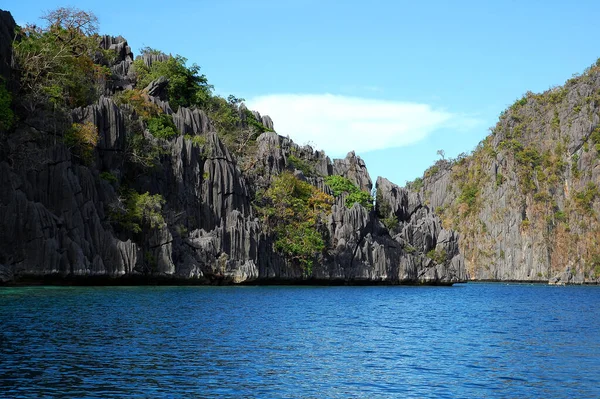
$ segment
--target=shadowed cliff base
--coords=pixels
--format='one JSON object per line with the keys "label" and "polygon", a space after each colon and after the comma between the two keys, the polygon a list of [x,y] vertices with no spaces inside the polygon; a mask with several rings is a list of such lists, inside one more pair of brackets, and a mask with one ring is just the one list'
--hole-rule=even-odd
{"label": "shadowed cliff base", "polygon": [[446,286],[450,287],[457,283],[466,283],[464,282],[447,283],[429,282],[417,282],[410,280],[393,282],[385,280],[365,280],[317,279],[313,278],[307,279],[259,279],[235,284],[232,280],[217,277],[211,278],[184,278],[172,276],[155,276],[129,275],[117,278],[104,276],[65,276],[58,274],[49,274],[41,276],[24,275],[14,280],[0,283],[0,286],[8,287],[23,286],[90,286],[94,287],[111,286],[214,286],[263,286],[267,285],[282,286],[300,285],[305,286]]}

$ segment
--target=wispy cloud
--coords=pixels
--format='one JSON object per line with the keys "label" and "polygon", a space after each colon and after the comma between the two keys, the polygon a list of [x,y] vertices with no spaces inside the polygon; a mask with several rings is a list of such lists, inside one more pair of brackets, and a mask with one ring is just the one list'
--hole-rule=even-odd
{"label": "wispy cloud", "polygon": [[365,152],[410,145],[419,142],[437,130],[444,128],[450,128],[458,130],[467,130],[478,124],[475,119],[452,113],[442,109],[437,109],[427,104],[378,100],[328,94],[275,94],[256,97],[247,101],[248,107],[268,115],[273,119],[276,131],[280,134],[289,136],[299,144],[309,143],[335,157],[343,156],[349,151]]}

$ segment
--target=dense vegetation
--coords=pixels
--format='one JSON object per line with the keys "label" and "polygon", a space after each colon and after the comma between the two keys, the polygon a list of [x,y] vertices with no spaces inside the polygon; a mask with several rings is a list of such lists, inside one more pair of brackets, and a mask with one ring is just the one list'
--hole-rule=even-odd
{"label": "dense vegetation", "polygon": [[118,224],[124,230],[135,234],[143,232],[143,227],[151,229],[163,227],[166,224],[161,211],[165,202],[164,198],[159,194],[151,195],[148,192],[141,194],[132,189],[123,188],[118,202],[111,205],[110,214],[111,221]]}
{"label": "dense vegetation", "polygon": [[345,204],[350,209],[355,203],[358,203],[369,210],[373,210],[373,199],[369,193],[361,190],[353,183],[348,179],[342,176],[335,175],[325,177],[325,182],[330,187],[333,192],[334,196],[338,197],[343,194],[347,194]]}
{"label": "dense vegetation", "polygon": [[67,146],[72,149],[73,155],[81,160],[85,164],[91,164],[93,161],[95,148],[98,142],[98,131],[96,126],[90,122],[83,123],[73,123],[70,129],[67,130],[64,136],[64,141]]}
{"label": "dense vegetation", "polygon": [[102,88],[100,82],[110,74],[107,68],[94,62],[94,58],[98,50],[98,20],[92,13],[70,8],[61,8],[42,16],[48,26],[27,25],[19,30],[20,39],[13,44],[13,49],[16,66],[20,78],[19,104],[29,112],[33,112],[40,107],[56,110],[64,110],[89,104],[97,98]]}
{"label": "dense vegetation", "polygon": [[[200,67],[194,63],[191,67],[186,67],[187,59],[179,55],[166,57],[158,50],[146,47],[142,51],[142,57],[138,57],[133,64],[137,79],[137,87],[143,89],[153,81],[162,77],[167,78],[168,82],[167,88],[169,103],[172,108],[176,110],[181,106],[187,107],[196,106],[206,106],[212,94],[213,85],[209,85],[206,76],[200,73]],[[158,56],[164,56],[165,60],[155,60],[148,66],[144,61],[143,55],[149,56],[153,55]]]}
{"label": "dense vegetation", "polygon": [[284,172],[273,180],[271,186],[267,189],[259,203],[259,212],[263,215],[264,226],[275,234],[275,249],[287,256],[302,267],[309,275],[313,264],[326,247],[325,229],[321,226],[324,222],[324,218],[331,210],[333,198],[309,184],[298,179],[291,172]]}

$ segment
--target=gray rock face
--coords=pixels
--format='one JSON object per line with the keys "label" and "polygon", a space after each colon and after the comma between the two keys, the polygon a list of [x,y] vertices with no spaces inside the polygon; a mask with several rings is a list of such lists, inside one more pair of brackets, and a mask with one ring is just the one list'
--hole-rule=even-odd
{"label": "gray rock face", "polygon": [[[159,78],[146,88],[150,101],[171,116],[181,135],[171,140],[158,139],[142,129],[144,122],[136,119],[127,106],[119,106],[111,97],[116,91],[135,87],[135,76],[131,70],[134,55],[123,37],[102,36],[99,47],[114,52],[114,58],[100,50],[97,61],[111,66],[115,78],[98,102],[71,112],[72,123],[93,123],[98,130],[99,140],[89,165],[74,156],[59,137],[22,122],[8,137],[0,165],[0,283],[32,279],[130,279],[140,281],[162,279],[200,283],[216,283],[334,281],[350,283],[409,283],[450,284],[465,279],[462,259],[457,251],[457,235],[452,231],[442,229],[439,221],[418,196],[382,180],[378,185],[384,193],[383,198],[399,220],[398,229],[390,232],[376,215],[358,204],[346,209],[342,195],[319,226],[327,246],[312,269],[305,269],[275,250],[276,235],[258,218],[252,201],[259,190],[267,188],[278,174],[287,171],[327,193],[331,192],[323,179],[336,173],[346,177],[363,190],[370,191],[372,184],[364,162],[352,152],[345,159],[332,161],[322,152],[298,144],[273,132],[266,132],[250,143],[244,157],[237,159],[220,139],[206,113],[201,109],[180,107],[174,112],[166,101],[165,90],[169,82]],[[136,144],[154,155],[154,162],[138,162],[131,156]],[[147,65],[168,59],[165,54],[143,54],[142,59]],[[268,129],[274,129],[272,119],[253,110],[252,115]],[[249,128],[248,111],[240,107],[240,130]],[[4,13],[0,13],[0,35],[10,23]],[[147,221],[154,211],[161,215],[155,225]],[[149,197],[163,199],[159,205],[144,203]],[[433,250],[446,254],[444,259],[427,253]],[[0,53],[5,58],[4,48],[1,40]]]}
{"label": "gray rock face", "polygon": [[131,66],[134,60],[132,51],[126,40],[122,36],[115,37],[105,35],[101,37],[100,43],[100,47],[105,50],[110,50],[114,55],[114,59],[106,60],[106,62],[110,68],[113,76],[107,88],[110,94],[120,90],[131,89],[135,86],[135,76],[133,73]]}
{"label": "gray rock face", "polygon": [[393,228],[393,237],[409,255],[410,262],[405,263],[416,268],[412,271],[404,271],[408,276],[416,276],[424,281],[435,281],[447,279],[454,281],[462,281],[468,278],[463,259],[458,247],[459,237],[456,232],[442,228],[441,220],[421,199],[419,194],[410,192],[380,177],[377,181],[378,202],[377,209],[387,208],[398,222],[398,226]]}
{"label": "gray rock face", "polygon": [[115,51],[116,55],[116,62],[127,61],[133,61],[133,54],[130,47],[125,39],[121,36],[115,37],[107,35],[103,35],[100,40],[100,46],[102,49]]}
{"label": "gray rock face", "polygon": [[[380,179],[377,186],[384,193],[382,200],[392,207],[400,222],[400,233],[392,237],[375,215],[356,203],[350,210],[344,206],[344,198],[340,198],[333,207],[327,226],[330,239],[328,256],[313,268],[313,278],[326,280],[401,283],[453,283],[467,279],[463,260],[458,251],[458,236],[452,231],[442,229],[439,219],[422,204],[420,197],[396,186],[384,179]],[[330,190],[323,182],[323,177],[338,173],[349,179],[366,191],[371,189],[372,184],[363,161],[352,152],[343,160],[335,160],[333,164],[324,154],[309,147],[301,147],[274,133],[270,132],[261,135],[257,140],[257,160],[261,163],[257,166],[265,182],[285,170],[295,170],[309,182],[326,192]],[[268,275],[282,279],[297,279],[301,277],[301,272],[291,273],[283,274],[279,263],[273,262],[279,266],[270,268]],[[445,260],[436,262],[426,255],[431,249],[445,255]],[[297,169],[297,159],[303,160],[303,169],[309,166],[309,177]]]}
{"label": "gray rock face", "polygon": [[72,165],[69,153],[63,145],[48,149],[48,159],[54,160],[41,170],[27,170],[23,174],[15,173],[6,162],[0,162],[0,181],[3,188],[0,200],[0,273],[6,281],[23,276],[44,276],[56,274],[64,276],[94,276],[99,275],[116,277],[133,273],[138,255],[137,246],[130,241],[122,241],[116,238],[103,222],[105,215],[99,191],[112,192],[111,187],[97,180],[87,168]]}
{"label": "gray rock face", "polygon": [[[0,184],[5,187],[0,198],[1,233],[0,258],[0,275],[5,282],[25,277],[62,276],[100,276],[104,277],[161,276],[204,282],[295,281],[310,279],[373,283],[413,283],[448,284],[465,279],[461,258],[456,252],[456,234],[439,228],[439,222],[418,203],[409,205],[418,210],[403,219],[401,232],[392,237],[374,214],[357,204],[349,209],[343,206],[343,198],[334,206],[326,227],[331,241],[327,255],[307,274],[274,251],[272,238],[264,233],[259,220],[254,218],[246,181],[234,158],[214,133],[208,133],[203,147],[181,137],[170,144],[170,154],[151,178],[138,180],[136,191],[162,194],[166,201],[164,212],[167,223],[163,228],[146,231],[141,243],[119,239],[108,221],[107,208],[118,197],[112,185],[98,177],[97,172],[84,166],[74,164],[67,149],[61,145],[48,150],[47,163],[37,171],[16,171],[3,162],[0,169]],[[74,113],[103,126],[100,121],[112,113],[114,121],[118,119],[111,100],[104,98],[98,104]],[[104,129],[104,144],[98,151],[101,162],[109,162],[101,153],[119,147],[120,129]],[[392,185],[381,185],[401,193],[401,197],[384,196],[390,204],[412,203],[408,193]],[[437,264],[425,254],[433,248],[445,251],[449,260]],[[264,148],[269,140],[278,142],[284,138],[268,133],[261,138]],[[278,159],[281,147],[273,146],[269,155],[274,160]],[[289,168],[274,161],[271,170]],[[313,153],[314,159],[320,160],[322,155]],[[398,205],[397,215],[403,214]]]}
{"label": "gray rock face", "polygon": [[151,65],[155,62],[161,62],[168,61],[170,57],[170,56],[163,53],[146,52],[141,55],[141,57],[144,63],[147,67],[151,67]]}
{"label": "gray rock face", "polygon": [[288,138],[283,137],[274,132],[266,132],[257,137],[257,152],[254,164],[254,175],[251,176],[251,183],[257,188],[266,188],[270,183],[273,177],[285,170],[289,170],[301,176],[303,180],[307,181],[322,190],[329,193],[329,188],[325,186],[323,177],[332,174],[332,165],[330,160],[323,152],[314,150],[309,146],[300,146],[296,144]]}
{"label": "gray rock face", "polygon": [[[309,146],[299,146],[288,138],[280,136],[274,132],[266,132],[257,138],[257,144],[258,150],[257,159],[260,164],[258,168],[263,176],[269,181],[271,177],[281,173],[284,169],[300,170],[308,182],[325,191],[329,191],[323,181],[323,177],[336,174],[347,178],[354,183],[362,190],[370,192],[372,188],[372,183],[365,165],[364,161],[353,152],[349,153],[345,159],[336,159],[332,162],[324,152],[315,150]],[[296,160],[301,161],[298,165]]]}
{"label": "gray rock face", "polygon": [[4,77],[7,81],[11,77],[12,51],[12,41],[14,40],[16,24],[12,16],[9,12],[0,10],[0,76]]}
{"label": "gray rock face", "polygon": [[333,163],[333,174],[340,175],[346,177],[364,191],[371,192],[372,188],[372,183],[365,164],[363,160],[353,152],[348,153],[345,159],[335,159]]}
{"label": "gray rock face", "polygon": [[251,216],[251,210],[248,192],[245,181],[242,177],[240,171],[231,155],[227,149],[218,138],[216,134],[213,133],[208,135],[207,140],[208,151],[206,160],[204,164],[204,172],[209,176],[205,181],[204,190],[206,194],[203,199],[213,213],[215,222],[224,219],[229,212],[236,210],[247,216]]}
{"label": "gray rock face", "polygon": [[149,96],[158,97],[160,100],[165,101],[167,100],[167,94],[166,90],[169,83],[168,78],[162,76],[157,79],[151,82],[144,90]]}
{"label": "gray rock face", "polygon": [[77,108],[72,112],[74,121],[79,123],[90,122],[94,124],[98,130],[99,136],[99,140],[97,145],[101,168],[110,170],[119,168],[123,161],[126,142],[126,136],[125,121],[121,111],[112,99],[104,96],[99,99],[98,103],[84,108]]}
{"label": "gray rock face", "polygon": [[434,209],[438,210],[445,224],[460,231],[459,245],[471,280],[504,280],[548,282],[562,284],[598,283],[600,279],[600,267],[596,268],[600,253],[597,245],[600,229],[597,215],[600,210],[600,203],[596,194],[600,183],[600,173],[597,143],[597,134],[600,123],[599,104],[597,94],[600,87],[600,68],[594,66],[580,77],[571,80],[565,85],[540,94],[529,93],[503,113],[492,134],[484,140],[472,155],[453,162],[443,162],[433,168],[435,173],[426,173],[422,188],[417,192]]}
{"label": "gray rock face", "polygon": [[260,120],[265,127],[270,130],[275,130],[274,128],[274,124],[270,116],[266,115],[264,116],[262,116]]}
{"label": "gray rock face", "polygon": [[196,108],[191,109],[180,106],[176,113],[173,114],[173,121],[182,135],[202,135],[208,133],[211,128],[209,119],[204,111]]}

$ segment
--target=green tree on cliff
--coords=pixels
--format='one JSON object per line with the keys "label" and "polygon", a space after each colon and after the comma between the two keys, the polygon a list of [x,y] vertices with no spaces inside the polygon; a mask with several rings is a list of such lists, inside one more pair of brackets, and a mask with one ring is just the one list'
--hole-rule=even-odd
{"label": "green tree on cliff", "polygon": [[302,267],[306,274],[310,274],[314,260],[325,248],[325,240],[318,226],[322,221],[323,216],[330,212],[333,199],[330,195],[324,193],[308,183],[300,180],[289,172],[284,172],[274,179],[262,198],[263,203],[259,210],[262,215],[267,228],[275,234],[275,249]]}
{"label": "green tree on cliff", "polygon": [[[143,58],[139,57],[134,61],[134,67],[137,78],[137,87],[141,90],[154,80],[164,76],[168,81],[167,92],[170,106],[176,111],[180,106],[188,107],[196,105],[202,107],[206,106],[211,96],[213,87],[209,84],[205,75],[199,73],[201,68],[196,64],[192,64],[190,67],[186,67],[187,59],[181,56],[177,55],[168,57],[163,61],[153,61],[150,66],[145,64]],[[142,50],[142,54],[161,54],[160,51],[147,47]]]}
{"label": "green tree on cliff", "polygon": [[41,17],[48,24],[43,27],[28,25],[19,29],[17,40],[13,43],[14,65],[20,75],[20,103],[28,112],[33,112],[41,106],[51,104],[54,108],[61,107],[70,108],[86,105],[94,101],[98,94],[96,83],[100,77],[107,76],[107,69],[93,63],[93,54],[98,48],[97,30],[98,26],[97,18],[93,13],[73,8],[59,8]]}

